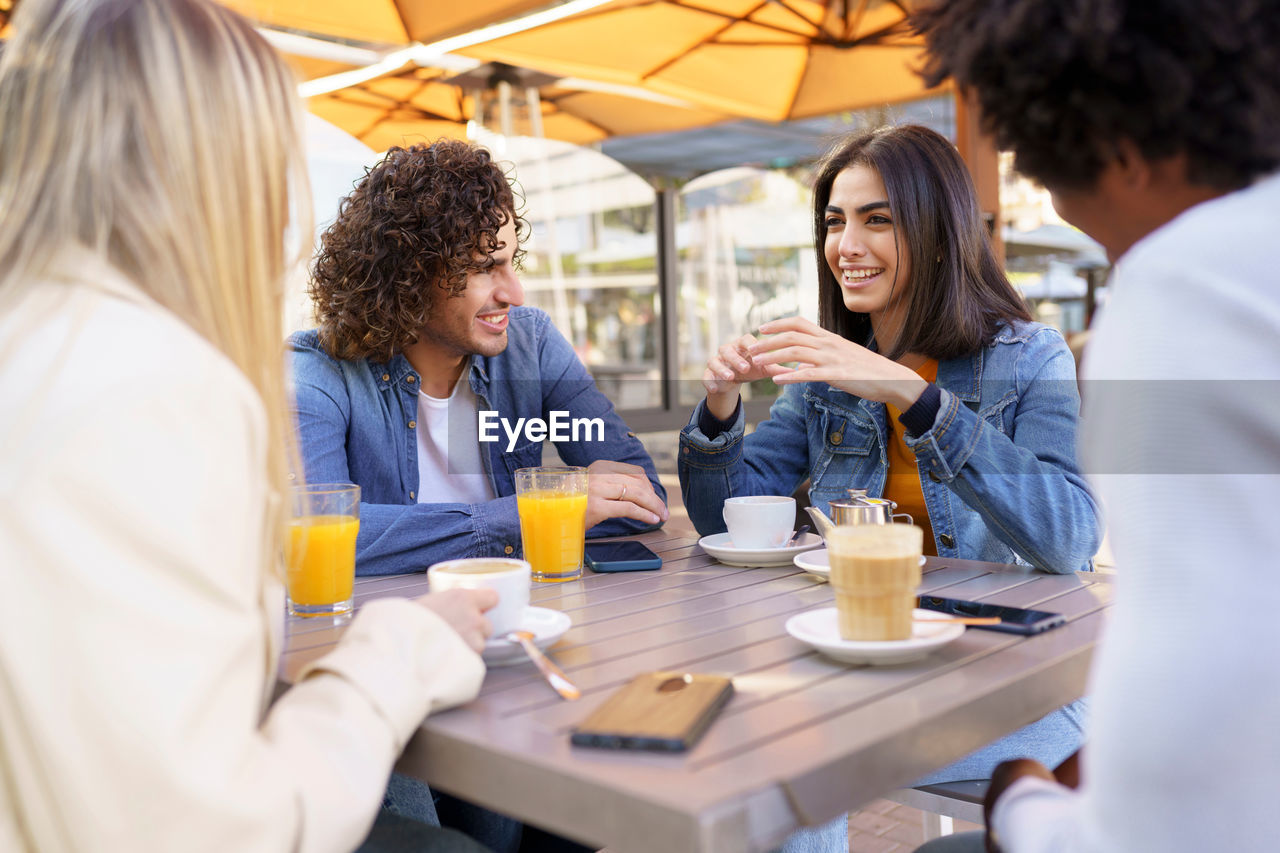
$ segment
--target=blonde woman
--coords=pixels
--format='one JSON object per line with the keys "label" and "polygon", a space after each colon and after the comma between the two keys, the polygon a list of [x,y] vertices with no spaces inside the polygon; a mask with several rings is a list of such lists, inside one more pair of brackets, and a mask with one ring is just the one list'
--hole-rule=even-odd
{"label": "blonde woman", "polygon": [[[473,698],[484,672],[480,656],[492,594],[464,592],[367,604],[335,651],[309,665],[296,685],[267,709],[276,666],[282,605],[279,566],[286,405],[280,344],[282,278],[308,227],[293,83],[287,69],[245,21],[206,0],[24,0],[14,18],[15,34],[0,54],[0,498],[0,560],[5,580],[0,602],[0,850],[261,851],[348,851],[359,847],[374,820],[394,758],[427,712]],[[477,849],[461,835],[433,828],[417,834],[417,849]]]}

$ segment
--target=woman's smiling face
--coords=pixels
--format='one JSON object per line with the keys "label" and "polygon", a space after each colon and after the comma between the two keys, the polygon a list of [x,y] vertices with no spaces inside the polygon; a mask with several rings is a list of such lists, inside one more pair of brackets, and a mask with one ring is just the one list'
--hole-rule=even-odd
{"label": "woman's smiling face", "polygon": [[883,181],[877,171],[865,165],[854,165],[839,172],[834,179],[824,215],[825,235],[824,256],[840,288],[844,304],[850,311],[870,315],[878,334],[882,336],[881,321],[885,311],[892,308],[895,317],[909,290],[910,271],[907,249],[902,236],[896,230]]}

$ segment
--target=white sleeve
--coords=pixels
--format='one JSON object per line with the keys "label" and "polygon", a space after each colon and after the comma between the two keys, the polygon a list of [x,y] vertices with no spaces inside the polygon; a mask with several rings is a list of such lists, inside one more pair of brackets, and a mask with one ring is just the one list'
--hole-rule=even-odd
{"label": "white sleeve", "polygon": [[263,688],[274,669],[261,595],[265,433],[260,405],[239,377],[221,363],[184,368],[181,382],[155,381],[163,370],[140,367],[136,376],[114,376],[72,401],[38,400],[26,446],[5,465],[0,483],[0,560],[7,583],[0,604],[0,768],[12,788],[0,825],[19,826],[30,847],[43,851],[343,851],[353,849],[371,825],[394,758],[428,710],[473,697],[484,674],[481,661],[440,618],[408,601],[376,602],[355,618],[344,641],[261,719]]}
{"label": "white sleeve", "polygon": [[1082,846],[1079,837],[1078,795],[1070,788],[1036,777],[1023,777],[1013,784],[999,797],[991,816],[991,827],[995,832],[1005,853],[1075,853],[1089,848]]}

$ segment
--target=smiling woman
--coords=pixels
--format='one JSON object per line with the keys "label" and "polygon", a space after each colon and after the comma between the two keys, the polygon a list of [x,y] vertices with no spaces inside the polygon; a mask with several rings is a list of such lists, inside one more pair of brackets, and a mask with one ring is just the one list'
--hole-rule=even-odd
{"label": "smiling woman", "polygon": [[[819,324],[797,317],[764,323],[759,337],[748,335],[723,345],[708,362],[703,381],[708,395],[682,434],[681,479],[692,520],[704,535],[723,530],[718,503],[736,494],[789,494],[808,477],[810,499],[817,507],[855,487],[893,500],[926,525],[926,553],[1004,562],[1024,561],[1046,571],[1067,572],[1086,566],[1099,542],[1097,508],[1076,468],[1073,449],[1078,407],[1073,358],[1058,332],[1030,321],[1027,309],[1000,269],[988,243],[972,183],[954,145],[927,127],[905,125],[850,136],[827,157],[815,182],[812,214],[819,256]],[[767,376],[785,390],[755,434],[743,439],[739,387]]]}
{"label": "smiling woman", "polygon": [[296,674],[296,686],[277,694],[288,501],[287,390],[279,359],[283,280],[293,256],[306,249],[309,213],[294,76],[251,24],[212,0],[23,0],[0,60],[0,318],[0,566],[8,567],[0,617],[0,850],[217,851],[351,853],[386,828],[417,848],[479,849],[458,833],[377,816],[394,760],[427,713],[474,698],[485,672],[481,659],[493,593],[463,591],[369,602],[350,620],[339,644]]}
{"label": "smiling woman", "polygon": [[[1072,356],[1058,331],[1030,321],[1027,309],[998,266],[980,218],[973,185],[955,147],[931,129],[907,125],[851,136],[835,149],[818,172],[813,199],[815,243],[819,251],[819,324],[798,316],[764,323],[759,332],[725,343],[707,364],[703,381],[707,394],[680,435],[679,477],[691,521],[704,536],[725,530],[720,507],[731,496],[792,494],[807,478],[809,500],[820,509],[854,489],[891,500],[924,528],[926,554],[1030,565],[1047,572],[1070,572],[1087,567],[1100,541],[1098,509],[1076,466],[1074,451],[1079,403]],[[941,772],[929,781],[984,778],[1003,754],[1030,749],[1053,764],[1073,751],[1081,738],[1076,711],[1065,709]],[[747,437],[739,392],[741,384],[766,377],[784,388],[765,421]],[[846,828],[840,823],[823,829],[840,844]],[[790,849],[806,849],[798,838]]]}

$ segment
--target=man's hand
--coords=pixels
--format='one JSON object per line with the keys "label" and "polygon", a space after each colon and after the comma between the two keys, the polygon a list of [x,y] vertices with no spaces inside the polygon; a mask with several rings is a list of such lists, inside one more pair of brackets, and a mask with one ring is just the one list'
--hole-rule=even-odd
{"label": "man's hand", "polygon": [[1017,780],[1026,776],[1034,776],[1051,781],[1057,781],[1051,771],[1039,762],[1032,759],[1017,759],[1001,763],[994,770],[984,803],[984,818],[987,829],[986,836],[986,845],[988,853],[1001,853],[998,842],[993,834],[991,817],[995,805],[1000,796]]}
{"label": "man's hand", "polygon": [[498,604],[498,593],[492,589],[453,589],[442,592],[428,594],[415,599],[416,603],[434,612],[455,630],[470,647],[478,653],[483,650],[486,640],[492,632],[492,625],[484,613]]}
{"label": "man's hand", "polygon": [[1075,789],[1079,787],[1080,782],[1079,775],[1079,763],[1081,750],[1077,750],[1054,769],[1053,774],[1059,783],[1069,788]]}
{"label": "man's hand", "polygon": [[666,505],[656,493],[643,468],[639,466],[610,460],[597,460],[588,466],[588,499],[586,515],[586,526],[588,530],[603,521],[613,518],[629,518],[650,524],[658,524],[666,521],[669,515]]}

